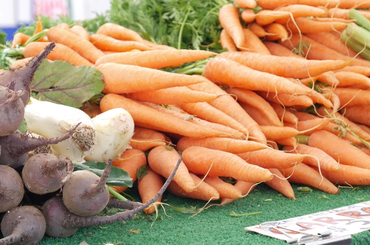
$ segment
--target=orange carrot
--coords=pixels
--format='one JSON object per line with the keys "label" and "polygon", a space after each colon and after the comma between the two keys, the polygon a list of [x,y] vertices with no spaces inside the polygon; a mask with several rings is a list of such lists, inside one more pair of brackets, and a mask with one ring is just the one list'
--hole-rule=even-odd
{"label": "orange carrot", "polygon": [[312,6],[317,6],[335,7],[341,1],[337,0],[259,0],[258,3],[259,6],[264,9],[268,9],[272,10],[277,8],[281,6],[287,6],[293,4],[300,4]]}
{"label": "orange carrot", "polygon": [[332,172],[336,172],[340,170],[340,164],[333,158],[324,151],[316,147],[314,147],[304,144],[299,143],[295,148],[287,146],[286,146],[282,149],[287,152],[293,152],[301,154],[315,156],[313,157],[308,157],[304,158],[302,162],[310,166],[317,167],[321,169],[322,170],[324,170]]}
{"label": "orange carrot", "polygon": [[134,41],[143,42],[143,38],[136,32],[130,29],[124,27],[120,25],[113,23],[106,23],[102,25],[98,29],[97,33],[99,34],[103,34],[119,40],[126,40]]}
{"label": "orange carrot", "polygon": [[359,185],[369,185],[370,183],[370,170],[361,168],[359,167],[342,164],[340,164],[340,170],[336,172],[332,172],[324,170],[322,170],[323,177],[324,176],[334,184],[339,185],[352,185],[350,186]]}
{"label": "orange carrot", "polygon": [[210,185],[203,181],[196,175],[192,173],[189,173],[194,182],[196,186],[196,188],[191,192],[187,192],[183,189],[180,186],[177,182],[173,181],[170,183],[167,189],[168,191],[169,192],[176,196],[189,198],[207,201],[214,200],[220,199],[220,195],[216,189]]}
{"label": "orange carrot", "polygon": [[242,48],[240,47],[243,51],[249,51],[264,54],[269,55],[270,53],[269,51],[263,43],[255,33],[249,29],[245,28],[244,30],[243,28],[244,38],[244,42],[242,46]]}
{"label": "orange carrot", "polygon": [[330,194],[338,194],[339,192],[339,188],[338,188],[331,182],[320,174],[319,172],[303,163],[298,163],[295,167],[284,169],[280,169],[281,172],[288,180],[291,183],[301,184],[311,186]]}
{"label": "orange carrot", "polygon": [[350,0],[341,0],[337,7],[342,8],[370,8],[370,3],[368,1]]}
{"label": "orange carrot", "polygon": [[260,91],[258,92],[257,92],[260,96],[270,102],[281,104],[285,106],[302,106],[305,108],[312,106],[314,103],[312,99],[309,96],[305,95],[298,95],[287,93],[281,93],[275,94],[270,92]]}
{"label": "orange carrot", "polygon": [[235,44],[238,48],[242,47],[245,41],[245,38],[243,32],[243,28],[240,21],[239,16],[239,11],[237,7],[235,5],[231,4],[226,4],[221,7],[219,11],[219,22],[223,29],[225,29],[229,36],[231,37]]}
{"label": "orange carrot", "polygon": [[147,45],[148,46],[152,47],[153,49],[162,50],[178,50],[175,48],[167,45],[159,44],[155,43],[148,40],[143,39],[142,42],[143,43]]}
{"label": "orange carrot", "polygon": [[324,129],[330,123],[331,119],[327,118],[317,118],[313,119],[301,121],[297,121],[299,122],[296,124],[296,129],[301,132],[302,132],[303,130],[305,135],[309,135],[313,133],[314,132]]}
{"label": "orange carrot", "polygon": [[370,169],[370,157],[365,153],[345,140],[325,130],[321,130],[313,133],[309,136],[308,143],[309,146],[316,147],[324,151],[337,161],[338,163],[349,165]]}
{"label": "orange carrot", "polygon": [[97,48],[103,51],[108,51],[125,52],[133,50],[143,50],[141,51],[151,50],[152,48],[146,45],[141,42],[135,41],[125,41],[117,39],[114,38],[107,35],[95,33],[95,34],[90,35],[90,42]]}
{"label": "orange carrot", "polygon": [[245,8],[247,9],[244,9],[241,13],[241,19],[246,23],[254,23],[254,22],[256,15],[254,11],[252,10],[254,9]]}
{"label": "orange carrot", "polygon": [[294,191],[291,185],[287,179],[285,179],[284,175],[276,168],[269,168],[269,171],[275,175],[270,181],[265,182],[265,184],[269,186],[285,196],[291,199],[296,199],[295,196]]}
{"label": "orange carrot", "polygon": [[119,94],[153,90],[179,86],[184,86],[201,82],[208,81],[201,76],[196,76],[173,73],[159,70],[132,65],[128,65],[112,63],[106,63],[96,66],[98,70],[103,73],[103,77],[105,86],[103,92],[106,93],[115,93]]}
{"label": "orange carrot", "polygon": [[134,134],[130,141],[130,146],[135,149],[140,149],[138,150],[146,151],[160,145],[164,146],[171,143],[171,142],[167,140],[166,136],[162,133],[158,131],[152,129],[135,126],[134,133]]}
{"label": "orange carrot", "polygon": [[290,13],[285,11],[270,10],[264,9],[258,12],[257,12],[255,20],[259,25],[264,26],[272,23],[277,20],[281,18],[288,18],[290,15]]}
{"label": "orange carrot", "polygon": [[[220,198],[227,198],[234,199],[238,199],[243,197],[240,190],[233,185],[224,181],[219,177],[217,176],[211,176],[207,175],[204,179],[204,182],[215,188],[218,192],[220,196]],[[200,176],[198,177],[202,178],[205,176]]]}
{"label": "orange carrot", "polygon": [[264,28],[264,27],[260,25],[255,22],[252,22],[248,24],[248,29],[250,29],[256,36],[260,38],[264,38],[267,34],[267,33]]}
{"label": "orange carrot", "polygon": [[231,177],[235,179],[240,180],[254,182],[264,182],[270,180],[273,176],[269,170],[248,163],[241,158],[234,154],[218,150],[210,149],[203,147],[196,146],[192,146],[185,149],[182,153],[183,160],[190,172],[203,175],[207,174],[211,176],[218,176]]}
{"label": "orange carrot", "polygon": [[297,117],[292,113],[291,112],[286,110],[283,106],[277,103],[271,102],[270,103],[270,104],[275,111],[277,115],[283,123],[284,122],[290,123],[296,125],[298,121]]}
{"label": "orange carrot", "polygon": [[[181,155],[174,149],[169,147],[163,146],[157,146],[150,151],[148,155],[148,163],[152,170],[166,178],[168,177],[175,166]],[[191,192],[194,190],[195,186],[194,182],[190,176],[189,171],[186,165],[182,161],[172,181],[176,182],[183,189],[187,192]]]}
{"label": "orange carrot", "polygon": [[290,5],[282,6],[276,9],[278,11],[282,11],[291,13],[293,15],[284,18],[280,18],[274,21],[277,23],[284,24],[288,22],[288,21],[292,21],[292,16],[293,18],[294,19],[300,17],[321,17],[325,15],[326,13],[324,9],[320,7],[316,7],[303,4],[288,4]]}
{"label": "orange carrot", "polygon": [[267,125],[282,126],[282,124],[277,116],[271,115],[267,113],[265,113],[265,111],[246,103],[239,101],[238,103],[253,120],[260,126]]}
{"label": "orange carrot", "polygon": [[184,136],[195,137],[202,137],[225,136],[225,133],[202,127],[186,121],[182,119],[160,112],[158,110],[151,108],[136,101],[126,98],[123,96],[115,94],[106,94],[100,102],[100,107],[103,112],[115,108],[122,108],[128,111],[134,119],[135,125],[149,128],[165,132],[168,132]]}
{"label": "orange carrot", "polygon": [[288,146],[297,147],[295,146],[299,143],[296,137],[287,137],[289,138],[278,139],[277,138],[276,143],[282,146]]}
{"label": "orange carrot", "polygon": [[257,5],[257,4],[256,0],[235,0],[234,3],[240,8],[245,8],[245,9],[247,8],[252,9],[256,7]]}
{"label": "orange carrot", "polygon": [[267,34],[266,35],[265,40],[268,41],[283,40],[287,40],[289,36],[288,32],[284,26],[282,24],[278,23],[273,23],[266,25],[264,28]]}
{"label": "orange carrot", "polygon": [[69,31],[87,40],[90,40],[90,35],[89,33],[83,26],[79,25],[75,25],[69,29]]}
{"label": "orange carrot", "polygon": [[[234,184],[234,187],[240,190],[243,196],[245,196],[248,194],[255,188],[256,184],[257,183],[243,181],[239,180]],[[220,204],[221,205],[226,205],[237,199],[223,198],[222,197]]]}
{"label": "orange carrot", "polygon": [[339,82],[340,83],[336,86],[339,87],[349,87],[360,88],[366,90],[370,88],[370,78],[364,75],[349,71],[339,71],[334,73]]}
{"label": "orange carrot", "polygon": [[63,23],[59,23],[56,27],[66,30],[69,30],[70,28],[69,24],[62,22]]}
{"label": "orange carrot", "polygon": [[[128,150],[124,151],[118,159],[112,162],[112,166],[114,166],[124,170],[129,174],[131,178],[133,183],[137,180],[137,176],[136,173],[139,168],[146,165],[147,160],[145,155],[144,152],[136,149],[126,149]],[[115,186],[113,188],[121,192],[123,192],[129,187]]]}
{"label": "orange carrot", "polygon": [[341,69],[339,69],[333,72],[342,71],[349,71],[364,75],[368,77],[370,76],[370,67],[360,66],[349,66],[345,67]]}
{"label": "orange carrot", "polygon": [[[144,204],[156,195],[163,185],[164,181],[162,176],[151,170],[149,166],[146,166],[146,173],[143,177],[138,180],[138,190],[142,203]],[[151,214],[155,212],[155,206],[158,208],[159,204],[154,205],[153,203],[152,205],[145,209],[144,208],[144,213]],[[156,201],[156,202],[160,202],[162,200],[162,196],[160,196]]]}
{"label": "orange carrot", "polygon": [[[54,48],[46,58],[52,61],[55,60],[60,60],[68,62],[73,64],[76,66],[93,66],[94,64],[90,62],[75,51],[68,47],[62,44],[58,43],[57,42]],[[31,42],[25,47],[24,52],[24,58],[33,57],[40,53],[50,42]]]}
{"label": "orange carrot", "polygon": [[[350,19],[350,18],[348,15],[350,8],[341,8],[337,7],[335,8],[331,8],[327,9],[327,16],[331,18],[335,18]],[[361,13],[364,16],[369,19],[370,19],[370,12],[367,10],[363,10],[357,9],[357,12]]]}
{"label": "orange carrot", "polygon": [[52,27],[47,31],[47,36],[50,41],[66,45],[67,46],[74,50],[78,53],[83,57],[90,61],[91,63],[95,63],[97,59],[105,55],[104,54],[104,53],[93,45],[92,43],[72,33],[68,30],[56,27]]}
{"label": "orange carrot", "polygon": [[370,91],[354,88],[336,88],[332,91],[339,97],[341,106],[346,106],[346,107],[350,106],[359,105],[368,105],[370,102]]}
{"label": "orange carrot", "polygon": [[9,47],[12,48],[16,48],[18,44],[19,45],[21,46],[24,45],[30,38],[30,36],[23,33],[17,32],[19,33],[14,34],[14,35],[11,46]]}
{"label": "orange carrot", "polygon": [[287,153],[279,150],[269,149],[263,149],[260,150],[235,154],[251,164],[257,165],[264,168],[290,168],[303,161],[303,160],[307,155],[291,153]]}
{"label": "orange carrot", "polygon": [[184,136],[179,139],[176,145],[176,149],[179,151],[183,151],[188,148],[192,146],[199,146],[211,149],[219,150],[232,153],[241,153],[249,151],[253,151],[267,148],[267,146],[263,144],[257,142],[227,138],[219,137],[210,137],[202,138],[186,137]]}
{"label": "orange carrot", "polygon": [[26,64],[34,57],[26,57],[28,58],[19,59],[15,60],[11,65],[10,68],[14,69],[26,66]]}
{"label": "orange carrot", "polygon": [[84,103],[80,109],[90,116],[92,118],[100,114],[101,114],[100,106],[98,104],[92,103],[88,101]]}
{"label": "orange carrot", "polygon": [[262,126],[264,125],[260,126],[262,131],[265,135],[268,140],[276,141],[279,140],[291,137],[297,136],[300,132],[296,129],[291,127],[275,126]]}
{"label": "orange carrot", "polygon": [[328,72],[324,72],[317,77],[317,81],[319,81],[326,84],[330,85],[332,87],[337,87],[340,82],[333,71],[326,71]]}
{"label": "orange carrot", "polygon": [[238,51],[233,39],[231,37],[226,31],[227,30],[223,29],[222,30],[220,34],[220,43],[223,49],[224,49],[230,52],[234,52]]}
{"label": "orange carrot", "polygon": [[161,141],[157,139],[137,139],[133,137],[130,140],[130,144],[131,148],[140,150],[145,151],[147,151],[155,147],[160,146],[165,146],[167,145],[166,142]]}
{"label": "orange carrot", "polygon": [[346,117],[353,122],[363,124],[367,126],[370,126],[370,108],[366,105],[356,105],[352,106],[349,106],[343,109],[342,109],[341,113]]}
{"label": "orange carrot", "polygon": [[281,44],[270,41],[263,41],[263,42],[268,49],[272,55],[279,56],[294,57],[303,59],[303,57],[298,55],[294,53],[289,49],[282,45]]}
{"label": "orange carrot", "polygon": [[285,26],[288,31],[288,32],[295,33],[306,33],[325,32],[336,31],[340,32],[344,30],[348,24],[349,22],[336,20],[328,21],[323,21],[316,19],[318,18],[312,19],[304,17],[299,17],[294,19],[294,22],[289,20]]}

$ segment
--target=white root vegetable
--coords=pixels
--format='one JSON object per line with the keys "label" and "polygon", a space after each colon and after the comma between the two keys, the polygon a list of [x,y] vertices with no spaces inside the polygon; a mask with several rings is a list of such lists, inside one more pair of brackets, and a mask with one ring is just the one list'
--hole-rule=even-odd
{"label": "white root vegetable", "polygon": [[97,136],[95,126],[91,118],[86,113],[79,109],[64,105],[45,101],[39,101],[31,97],[31,101],[25,108],[25,115],[24,117],[29,131],[40,135],[46,138],[58,137],[66,133],[70,129],[80,123],[73,135],[71,140],[67,140],[51,146],[60,155],[67,157],[72,161],[77,162],[84,161],[84,157],[90,154],[97,142]]}
{"label": "white root vegetable", "polygon": [[94,122],[97,134],[97,144],[94,148],[90,154],[85,157],[85,160],[90,161],[101,161],[106,162],[110,159],[115,160],[119,158],[122,153],[126,150],[134,133],[134,121],[131,115],[125,110],[121,108],[116,108],[104,112],[92,118],[93,123]]}

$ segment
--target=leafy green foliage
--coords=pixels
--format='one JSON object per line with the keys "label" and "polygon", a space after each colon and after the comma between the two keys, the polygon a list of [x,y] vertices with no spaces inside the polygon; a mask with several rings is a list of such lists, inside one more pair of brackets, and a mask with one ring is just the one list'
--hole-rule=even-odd
{"label": "leafy green foliage", "polygon": [[6,39],[7,35],[6,33],[0,30],[0,44],[5,44],[6,43]]}

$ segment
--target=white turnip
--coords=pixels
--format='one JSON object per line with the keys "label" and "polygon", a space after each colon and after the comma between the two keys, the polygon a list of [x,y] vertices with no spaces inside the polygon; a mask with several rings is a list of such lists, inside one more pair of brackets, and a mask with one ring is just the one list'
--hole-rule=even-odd
{"label": "white turnip", "polygon": [[25,192],[23,182],[21,177],[17,171],[11,167],[6,165],[0,165],[0,213],[5,212],[19,205],[23,198]]}

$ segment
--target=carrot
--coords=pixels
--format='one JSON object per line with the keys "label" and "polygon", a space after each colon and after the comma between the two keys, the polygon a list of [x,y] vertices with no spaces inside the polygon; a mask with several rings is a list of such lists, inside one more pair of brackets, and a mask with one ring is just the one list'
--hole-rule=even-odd
{"label": "carrot", "polygon": [[246,8],[252,9],[256,7],[257,5],[257,4],[256,0],[235,0],[234,2],[239,8],[243,8],[248,9]]}
{"label": "carrot", "polygon": [[299,142],[296,137],[287,137],[289,138],[278,139],[277,138],[276,143],[282,146],[289,146],[296,147],[296,146]]}
{"label": "carrot", "polygon": [[190,172],[203,175],[207,174],[211,176],[218,176],[231,177],[237,180],[240,180],[252,182],[264,182],[270,180],[273,176],[269,170],[248,163],[241,158],[234,154],[228,152],[217,150],[207,148],[198,146],[192,146],[185,149],[182,153],[183,160]]}
{"label": "carrot", "polygon": [[270,140],[275,141],[287,138],[297,136],[300,132],[296,129],[291,127],[277,126],[267,126],[261,125],[263,126],[260,126],[262,131],[265,135],[268,140]]}
{"label": "carrot", "polygon": [[141,42],[154,49],[161,50],[178,50],[175,48],[167,45],[159,44],[155,43],[148,40],[143,39]]}
{"label": "carrot", "polygon": [[267,41],[286,40],[290,37],[289,36],[288,32],[284,26],[282,24],[278,23],[273,23],[266,25],[264,28],[267,34],[266,35],[265,40]]}
{"label": "carrot", "polygon": [[47,31],[47,36],[50,41],[66,45],[67,46],[74,50],[78,53],[83,57],[90,61],[91,63],[95,63],[97,59],[105,55],[104,54],[104,53],[93,45],[92,43],[72,33],[68,30],[56,27],[52,27]]}
{"label": "carrot", "polygon": [[234,87],[227,87],[226,90],[227,93],[234,95],[237,97],[237,101],[245,103],[260,110],[272,123],[274,125],[278,126],[282,126],[282,124],[277,115],[275,111],[270,104],[259,95],[255,92],[250,90]]}
{"label": "carrot", "polygon": [[112,63],[106,63],[96,66],[98,70],[103,73],[103,77],[105,86],[103,92],[106,93],[115,93],[119,94],[160,89],[178,86],[184,86],[201,82],[208,81],[201,76],[196,76],[173,73],[159,70],[132,65],[128,65]]}
{"label": "carrot", "polygon": [[364,75],[368,77],[370,76],[370,67],[360,66],[349,66],[345,67],[341,69],[339,69],[333,72],[342,71],[349,71]]}
{"label": "carrot", "polygon": [[237,62],[230,59],[217,56],[208,61],[204,69],[204,76],[212,81],[217,84],[243,88],[251,90],[264,91],[274,93],[284,93],[295,94],[300,93],[305,94],[306,90],[299,86],[292,83],[285,78],[281,77],[265,72],[261,72],[250,68]]}
{"label": "carrot", "polygon": [[265,111],[246,103],[239,101],[238,103],[253,120],[260,126],[267,125],[282,126],[282,124],[277,116],[271,115],[265,112]]}
{"label": "carrot", "polygon": [[[350,19],[350,18],[348,15],[350,8],[340,8],[336,7],[338,8],[331,8],[327,9],[327,16],[333,18]],[[370,19],[370,12],[367,10],[362,10],[356,9],[359,13],[369,19]]]}
{"label": "carrot", "polygon": [[[150,151],[148,155],[148,163],[152,170],[166,178],[168,177],[175,166],[177,162],[180,157],[180,155],[175,149],[164,146],[157,146]],[[177,183],[181,188],[187,192],[191,192],[195,189],[195,184],[189,173],[188,168],[182,160],[173,180],[173,181]]]}
{"label": "carrot", "polygon": [[28,58],[19,59],[15,60],[11,65],[10,68],[14,69],[26,66],[27,64],[33,57],[26,57]]}
{"label": "carrot", "polygon": [[320,7],[318,6],[335,7],[341,1],[337,0],[290,0],[259,0],[258,3],[259,6],[264,9],[268,9],[272,10],[277,8],[281,6],[287,6],[293,4],[300,4]]}
{"label": "carrot", "polygon": [[95,34],[90,35],[90,41],[94,46],[102,51],[108,51],[125,52],[133,50],[143,50],[141,51],[151,50],[152,48],[146,45],[141,42],[135,41],[125,41],[116,39],[107,35],[95,33]]}
{"label": "carrot", "polygon": [[[112,162],[112,166],[114,166],[124,170],[129,174],[131,179],[132,179],[133,184],[137,179],[137,177],[136,173],[139,168],[146,165],[147,161],[146,157],[143,151],[136,149],[126,149],[128,150],[124,151],[118,159]],[[124,192],[129,187],[115,186],[114,185],[114,189],[119,191],[120,192]]]}
{"label": "carrot", "polygon": [[272,179],[266,182],[265,183],[265,184],[274,189],[285,196],[291,199],[296,199],[295,196],[294,191],[290,183],[289,182],[277,168],[269,168],[269,171],[275,175]]}
{"label": "carrot", "polygon": [[340,164],[340,170],[336,172],[332,172],[324,170],[322,170],[322,175],[334,184],[339,185],[348,185],[352,186],[357,185],[369,185],[370,183],[370,170],[361,168],[359,167]]}
{"label": "carrot", "polygon": [[98,28],[97,33],[99,34],[103,34],[119,40],[124,40],[143,42],[143,38],[136,32],[130,29],[124,27],[120,25],[113,23],[105,23]]}
{"label": "carrot", "polygon": [[332,172],[336,172],[340,170],[340,165],[337,161],[324,151],[316,147],[314,147],[304,144],[299,143],[296,147],[292,148],[294,147],[285,146],[284,145],[283,150],[287,152],[292,152],[301,154],[315,156],[313,157],[308,157],[304,158],[302,162],[310,166],[316,167],[322,169],[320,170],[324,170]]}
{"label": "carrot", "polygon": [[245,111],[229,94],[214,83],[204,83],[200,84],[190,85],[189,88],[196,90],[204,91],[213,93],[222,94],[224,95],[216,99],[209,102],[211,105],[225,113],[246,127],[249,133],[248,136],[249,139],[253,138],[253,140],[266,144],[266,139],[258,125]]}
{"label": "carrot", "polygon": [[298,119],[292,112],[288,111],[281,105],[277,103],[271,102],[270,103],[270,104],[275,111],[277,115],[283,123],[284,122],[291,123],[295,125],[298,123]]}
{"label": "carrot", "polygon": [[[234,187],[240,190],[243,196],[245,196],[248,194],[255,188],[256,184],[257,183],[243,181],[239,180],[237,180],[237,181],[234,185]],[[237,199],[223,198],[222,197],[220,204],[221,205],[226,205]]]}
{"label": "carrot", "polygon": [[370,78],[364,75],[349,71],[339,71],[334,73],[336,77],[339,81],[338,87],[349,87],[360,88],[366,90],[370,88]]}
{"label": "carrot", "polygon": [[114,94],[106,94],[100,102],[100,107],[103,112],[113,108],[123,108],[129,112],[134,119],[135,125],[149,128],[165,132],[168,132],[184,136],[195,137],[204,137],[221,136],[225,136],[225,133],[202,127],[186,121],[182,119],[160,112],[143,104],[120,95]]}
{"label": "carrot", "polygon": [[357,126],[361,128],[361,129],[369,134],[370,134],[370,127],[367,126],[362,124],[356,123]]}
{"label": "carrot", "polygon": [[221,124],[237,130],[244,134],[244,135],[248,135],[249,133],[248,129],[238,121],[224,112],[218,109],[206,102],[198,102],[196,103],[189,103],[181,104],[180,107],[189,114],[196,115],[196,117],[215,123]]}
{"label": "carrot", "polygon": [[132,149],[136,149],[144,151],[147,151],[155,147],[160,146],[165,146],[167,145],[166,142],[161,141],[157,139],[149,140],[151,139],[137,139],[133,137],[130,140],[130,145]]}
{"label": "carrot", "polygon": [[225,29],[222,29],[220,35],[220,43],[223,49],[224,49],[230,52],[234,52],[238,51],[238,50],[234,42],[234,41],[231,37],[226,31]]}
{"label": "carrot", "polygon": [[231,37],[235,44],[237,48],[238,48],[242,47],[245,41],[245,37],[243,32],[243,28],[240,21],[239,16],[239,11],[237,7],[235,5],[231,4],[226,4],[221,7],[219,11],[219,22],[223,29],[225,29],[229,36]]}
{"label": "carrot", "polygon": [[[144,204],[156,195],[163,185],[164,181],[163,182],[163,177],[155,172],[148,166],[146,166],[146,173],[143,177],[138,180],[138,184],[137,186],[140,197],[143,204]],[[154,208],[159,206],[159,204],[152,204],[152,205],[145,209],[144,210],[145,213],[150,214],[154,213],[156,209]],[[160,202],[162,200],[162,196],[160,196],[156,201],[156,202]]]}
{"label": "carrot", "polygon": [[203,181],[196,175],[192,173],[190,173],[190,175],[194,182],[196,186],[196,188],[191,192],[187,192],[183,189],[180,186],[177,182],[173,181],[170,183],[167,189],[170,193],[177,196],[207,201],[220,199],[220,195],[216,189],[210,185]]}
{"label": "carrot", "polygon": [[370,108],[366,105],[356,105],[352,106],[349,106],[343,109],[342,109],[341,113],[346,117],[353,122],[363,124],[367,126],[370,126]]}
{"label": "carrot", "polygon": [[301,121],[297,121],[299,122],[296,124],[296,129],[301,132],[302,132],[303,130],[305,135],[309,135],[319,130],[325,129],[326,126],[330,123],[331,119],[327,118],[317,118],[313,119]]}
{"label": "carrot", "polygon": [[325,32],[336,31],[340,32],[344,30],[348,24],[348,22],[342,21],[337,20],[336,22],[335,20],[329,21],[323,21],[316,19],[318,18],[312,19],[304,17],[299,17],[294,19],[294,23],[293,21],[288,21],[285,26],[288,31],[288,32],[295,33],[306,33]]}
{"label": "carrot", "polygon": [[328,71],[321,74],[317,77],[317,80],[323,83],[330,85],[332,87],[337,87],[340,82],[333,71]]}
{"label": "carrot", "polygon": [[[62,44],[58,43],[57,42],[54,48],[46,58],[52,61],[56,60],[60,60],[68,62],[73,64],[76,66],[94,66],[94,64],[90,62],[75,51],[68,47]],[[25,47],[24,52],[24,58],[33,57],[40,53],[50,42],[31,42]]]}
{"label": "carrot", "polygon": [[[321,74],[325,72],[340,69],[346,67],[348,64],[348,62],[340,60],[308,60],[300,58],[292,57],[282,57],[274,55],[266,55],[250,52],[222,52],[220,56],[236,61],[244,65],[256,70],[269,73],[288,78],[300,78],[313,77]],[[271,63],[275,66],[265,64]]]}
{"label": "carrot", "polygon": [[128,98],[136,100],[160,104],[165,104],[169,105],[171,104],[176,105],[180,105],[186,103],[207,102],[216,99],[219,95],[196,91],[192,90],[184,86],[180,86],[176,87],[173,87],[155,90],[149,91],[143,91],[131,93],[124,95]]}
{"label": "carrot", "polygon": [[254,22],[256,15],[254,11],[252,10],[254,9],[245,8],[247,9],[244,9],[241,13],[241,19],[246,23],[252,23],[250,24],[254,23]]}
{"label": "carrot", "polygon": [[264,44],[268,49],[270,51],[271,55],[287,57],[294,57],[303,59],[303,57],[298,55],[294,53],[289,49],[282,45],[278,43],[270,41],[263,41]]}
{"label": "carrot", "polygon": [[316,7],[303,4],[289,4],[291,5],[282,6],[276,9],[278,11],[282,11],[291,13],[293,15],[275,20],[275,23],[284,24],[288,22],[288,21],[292,21],[292,17],[294,21],[294,19],[300,17],[320,17],[325,16],[326,12],[323,8],[319,7]]}
{"label": "carrot", "polygon": [[95,64],[96,66],[105,63],[112,62],[122,64],[134,65],[156,69],[159,69],[169,67],[177,67],[181,65],[189,62],[193,62],[204,59],[217,54],[209,51],[201,50],[179,50],[152,50],[145,52],[135,52],[137,53],[128,52],[118,53],[106,55],[100,58]]}
{"label": "carrot", "polygon": [[241,153],[249,151],[253,151],[267,148],[267,146],[263,144],[257,142],[220,137],[210,137],[202,138],[186,137],[184,136],[179,139],[176,145],[176,149],[179,151],[183,151],[188,148],[192,146],[199,146],[211,149],[219,150],[223,151],[238,154],[236,153]]}
{"label": "carrot", "polygon": [[298,163],[295,167],[283,169],[280,169],[281,172],[288,180],[291,183],[301,184],[311,186],[330,194],[338,194],[339,192],[339,188],[338,188],[331,182],[320,174],[319,172],[303,163]]}
{"label": "carrot", "polygon": [[70,28],[69,24],[63,22],[56,25],[58,26],[55,27],[60,28],[65,30],[69,30]]}
{"label": "carrot", "polygon": [[252,22],[248,24],[248,29],[250,29],[256,36],[260,38],[264,38],[267,34],[267,33],[264,28],[264,27],[260,25],[255,22]]}
{"label": "carrot", "polygon": [[257,23],[262,26],[268,25],[281,18],[288,18],[290,15],[290,13],[285,11],[281,11],[273,10],[262,9],[261,11],[257,12],[255,19],[256,23]]}
{"label": "carrot", "polygon": [[303,160],[307,155],[300,154],[288,153],[278,150],[272,149],[263,149],[261,150],[253,151],[235,154],[247,162],[264,168],[290,168],[303,161]]}
{"label": "carrot", "polygon": [[11,48],[15,48],[19,45],[20,46],[24,45],[30,38],[30,36],[23,33],[17,32],[19,33],[15,33],[13,37],[12,43],[10,47]]}
{"label": "carrot", "polygon": [[138,150],[146,151],[160,145],[164,146],[171,143],[164,134],[158,131],[152,129],[135,126],[134,133],[134,134],[130,141],[130,146],[135,149],[140,149]]}
{"label": "carrot", "polygon": [[332,91],[339,97],[341,106],[345,106],[347,107],[357,105],[368,105],[370,102],[370,91],[356,88],[341,88],[337,87]]}
{"label": "carrot", "polygon": [[83,26],[79,25],[75,25],[69,29],[69,31],[83,38],[83,39],[90,40],[90,35],[89,33]]}
{"label": "carrot", "polygon": [[337,7],[342,8],[370,8],[370,3],[367,1],[349,0],[341,0]]}
{"label": "carrot", "polygon": [[100,114],[101,114],[100,106],[98,104],[92,103],[88,101],[84,103],[80,109],[90,116],[92,118]]}
{"label": "carrot", "polygon": [[[224,181],[219,177],[217,176],[211,176],[207,175],[204,179],[204,182],[215,188],[218,192],[220,196],[220,198],[227,198],[234,199],[238,199],[243,197],[241,191],[233,185]],[[202,178],[205,176],[198,176]]]}
{"label": "carrot", "polygon": [[270,53],[269,51],[258,36],[253,32],[249,29],[245,28],[244,30],[243,28],[244,38],[244,43],[240,49],[241,49],[244,51],[249,51],[264,54],[269,55]]}
{"label": "carrot", "polygon": [[325,130],[321,130],[313,133],[309,136],[308,143],[309,146],[316,147],[324,151],[337,161],[342,164],[350,165],[365,168],[370,170],[370,156],[369,156],[353,145],[345,140],[340,138],[333,134]]}
{"label": "carrot", "polygon": [[275,94],[270,92],[260,91],[258,92],[257,92],[260,96],[270,102],[281,104],[285,106],[302,106],[305,108],[312,106],[314,103],[312,99],[309,96],[305,95],[298,95],[286,93],[281,93]]}

